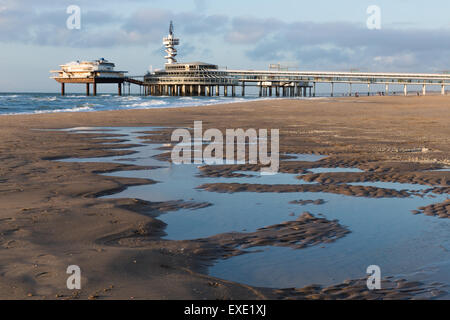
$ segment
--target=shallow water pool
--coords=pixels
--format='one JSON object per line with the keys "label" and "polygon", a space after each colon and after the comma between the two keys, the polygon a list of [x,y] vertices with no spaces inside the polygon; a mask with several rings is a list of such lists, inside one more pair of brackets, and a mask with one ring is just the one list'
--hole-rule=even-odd
{"label": "shallow water pool", "polygon": [[[274,287],[301,287],[312,284],[330,285],[339,283],[347,279],[366,277],[366,268],[370,265],[380,265],[383,276],[400,276],[410,280],[422,280],[430,283],[437,281],[450,285],[450,220],[411,214],[411,210],[424,206],[445,201],[449,195],[434,195],[436,198],[421,197],[413,195],[407,198],[384,198],[378,199],[347,196],[322,192],[276,193],[250,193],[246,192],[230,194],[210,192],[197,189],[199,185],[210,183],[293,184],[306,184],[294,174],[279,174],[272,176],[262,176],[257,172],[238,172],[249,176],[241,178],[209,178],[199,177],[200,172],[197,165],[175,165],[153,158],[164,151],[158,150],[162,144],[144,144],[133,149],[137,153],[131,155],[86,159],[70,159],[62,161],[91,162],[108,162],[161,167],[153,170],[118,172],[107,174],[111,176],[146,178],[158,181],[158,184],[130,187],[119,193],[105,198],[138,198],[149,201],[187,200],[198,202],[210,202],[212,206],[197,210],[184,209],[162,215],[158,218],[167,223],[167,239],[179,240],[203,238],[232,231],[249,232],[284,221],[295,220],[302,212],[308,211],[315,215],[322,215],[329,220],[338,219],[341,224],[349,228],[351,233],[335,242],[299,250],[277,247],[252,248],[256,252],[218,261],[209,269],[210,275],[255,286]],[[108,133],[118,133],[131,144],[143,144],[141,131],[150,131],[155,128],[96,128]],[[371,186],[400,190],[425,190],[431,186],[382,182],[364,182],[351,185]],[[299,200],[313,200],[324,199],[323,205],[308,204],[303,206],[289,202]],[[335,172],[343,168],[322,168],[323,172]],[[350,172],[361,172],[358,168]]]}

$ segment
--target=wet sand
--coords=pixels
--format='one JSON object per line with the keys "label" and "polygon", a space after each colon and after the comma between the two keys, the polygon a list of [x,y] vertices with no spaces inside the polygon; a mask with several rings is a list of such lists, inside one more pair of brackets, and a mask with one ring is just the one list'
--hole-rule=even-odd
{"label": "wet sand", "polygon": [[[439,288],[426,288],[421,284],[390,281],[391,288],[376,295],[365,294],[360,282],[354,280],[325,289],[319,287],[291,290],[256,288],[207,276],[205,272],[223,248],[231,255],[237,244],[229,241],[229,233],[210,238],[187,241],[162,240],[165,224],[157,218],[165,212],[182,208],[197,209],[211,204],[189,202],[149,203],[134,199],[97,199],[102,195],[113,194],[129,186],[155,183],[151,180],[102,176],[98,173],[147,168],[111,163],[71,163],[50,161],[55,159],[109,156],[128,152],[112,150],[119,145],[102,144],[104,134],[72,134],[61,132],[31,130],[82,127],[123,127],[127,126],[192,127],[194,121],[203,120],[203,128],[280,128],[280,153],[312,153],[330,155],[315,167],[357,167],[365,173],[351,173],[309,174],[309,181],[338,181],[344,183],[360,181],[378,181],[411,183],[431,186],[436,194],[449,194],[450,172],[432,171],[450,165],[450,105],[448,97],[429,96],[425,97],[378,97],[306,100],[272,100],[192,108],[114,111],[109,112],[0,116],[1,173],[0,178],[0,242],[1,258],[0,299],[105,299],[201,299],[370,298],[414,298],[425,290],[439,294]],[[73,264],[82,266],[83,288],[75,293],[66,289],[66,267]],[[370,187],[360,189],[350,186],[342,191],[358,196],[402,196],[402,192],[393,190],[382,194]],[[281,172],[304,174],[312,167],[310,162],[281,162]],[[449,218],[449,207],[446,203],[418,210],[444,218]],[[275,243],[284,238],[310,244],[309,240],[294,232],[294,240],[286,229],[280,233],[275,232]],[[205,171],[209,174],[226,175],[246,166],[225,166]],[[254,244],[268,239],[263,235],[240,234],[241,243]],[[339,236],[345,236],[346,229],[337,222],[323,221],[325,225],[339,231]],[[170,131],[162,130],[159,139],[165,142],[169,139]],[[327,241],[328,228],[320,241]],[[281,186],[266,186],[273,189]],[[328,192],[342,192],[334,189]]]}

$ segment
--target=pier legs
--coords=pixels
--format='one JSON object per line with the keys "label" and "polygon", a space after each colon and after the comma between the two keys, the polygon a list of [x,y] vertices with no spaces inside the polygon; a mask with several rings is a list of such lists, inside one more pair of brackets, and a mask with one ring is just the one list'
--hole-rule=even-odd
{"label": "pier legs", "polygon": [[97,94],[97,83],[94,82],[93,85],[93,96],[96,96]]}
{"label": "pier legs", "polygon": [[65,94],[65,83],[61,83],[61,96],[64,96]]}
{"label": "pier legs", "polygon": [[407,86],[405,83],[404,88],[404,96],[407,96],[408,92],[407,90]]}
{"label": "pier legs", "polygon": [[236,89],[234,85],[232,85],[232,97],[235,97],[236,95]]}
{"label": "pier legs", "polygon": [[118,83],[118,95],[121,96],[122,96],[122,83]]}
{"label": "pier legs", "polygon": [[245,97],[245,81],[242,85],[242,97]]}
{"label": "pier legs", "polygon": [[349,86],[349,96],[352,96],[352,83],[350,83]]}
{"label": "pier legs", "polygon": [[427,85],[423,84],[422,91],[422,95],[425,96],[426,94],[426,86]]}
{"label": "pier legs", "polygon": [[314,81],[313,86],[313,97],[316,97],[316,84]]}
{"label": "pier legs", "polygon": [[385,89],[385,95],[388,96],[389,94],[389,86],[390,85],[386,84]]}
{"label": "pier legs", "polygon": [[227,97],[228,95],[228,87],[226,84],[224,87],[224,96]]}
{"label": "pier legs", "polygon": [[441,89],[441,95],[445,95],[445,86],[446,85],[442,84]]}
{"label": "pier legs", "polygon": [[216,96],[220,96],[220,86],[218,85],[216,85],[216,94],[215,92]]}
{"label": "pier legs", "polygon": [[368,85],[368,96],[370,96],[370,82]]}
{"label": "pier legs", "polygon": [[335,96],[334,95],[334,84],[332,81],[331,86],[331,97]]}
{"label": "pier legs", "polygon": [[90,96],[90,87],[89,83],[86,83],[86,96]]}

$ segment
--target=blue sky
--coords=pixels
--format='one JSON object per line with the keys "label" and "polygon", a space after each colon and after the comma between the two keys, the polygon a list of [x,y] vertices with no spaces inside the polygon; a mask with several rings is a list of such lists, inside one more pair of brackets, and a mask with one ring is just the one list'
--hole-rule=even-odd
{"label": "blue sky", "polygon": [[[161,38],[167,34],[169,20],[174,19],[177,36],[181,38],[179,61],[205,61],[232,68],[266,69],[270,63],[281,63],[304,70],[340,70],[426,72],[439,72],[450,69],[448,58],[450,51],[450,2],[446,0],[419,1],[415,0],[354,0],[340,1],[322,0],[310,1],[288,0],[271,1],[265,0],[230,0],[226,1],[206,0],[133,0],[129,1],[71,0],[0,0],[0,92],[15,91],[58,91],[58,86],[49,77],[48,71],[67,61],[104,57],[115,62],[120,70],[129,70],[131,75],[143,75],[150,67],[159,68],[164,64]],[[66,28],[67,5],[79,5],[81,9],[81,30],[70,30]],[[366,10],[369,5],[378,5],[381,10],[381,30],[369,30],[366,25],[367,15]]]}

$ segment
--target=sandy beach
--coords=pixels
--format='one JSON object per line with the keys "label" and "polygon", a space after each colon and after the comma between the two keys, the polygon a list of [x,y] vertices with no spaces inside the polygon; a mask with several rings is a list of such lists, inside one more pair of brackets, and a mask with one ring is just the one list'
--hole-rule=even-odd
{"label": "sandy beach", "polygon": [[[411,193],[371,187],[356,187],[348,183],[374,181],[412,183],[429,187],[429,192],[444,195],[450,193],[450,171],[435,171],[450,166],[450,102],[447,96],[379,97],[295,100],[283,99],[187,108],[40,114],[0,116],[0,198],[0,299],[305,299],[379,299],[412,298],[424,288],[422,283],[385,279],[383,290],[368,293],[363,280],[353,279],[325,288],[318,286],[302,288],[262,288],[215,278],[207,274],[207,268],[221,257],[240,255],[240,250],[265,245],[301,248],[329,241],[337,241],[353,230],[337,222],[305,213],[286,224],[268,226],[253,233],[223,234],[199,240],[171,241],[162,239],[166,225],[158,218],[166,212],[189,206],[205,205],[186,202],[152,203],[138,199],[98,199],[102,195],[113,194],[131,186],[156,183],[147,179],[109,177],[98,173],[138,169],[151,170],[137,166],[109,163],[52,162],[56,159],[98,157],[127,154],[126,150],[116,151],[117,145],[102,142],[120,142],[121,137],[105,141],[106,134],[71,134],[67,132],[37,129],[58,129],[80,127],[192,127],[195,121],[203,121],[204,128],[273,128],[280,129],[280,152],[288,154],[309,153],[328,155],[320,167],[358,167],[364,173],[309,173],[304,179],[310,182],[320,182],[321,186],[292,187],[280,185],[257,186],[249,184],[230,186],[207,183],[199,187],[204,190],[218,192],[324,192],[371,198],[408,197]],[[450,218],[450,203],[437,203],[411,212],[411,219],[424,214],[436,219]],[[238,170],[258,170],[257,165],[202,167],[202,175],[212,177],[228,177]],[[66,289],[66,267],[73,264],[82,266],[82,289],[74,292]],[[281,160],[281,173],[300,173],[312,166],[304,163]],[[169,142],[171,129],[161,129],[159,135],[146,138],[150,141]]]}

